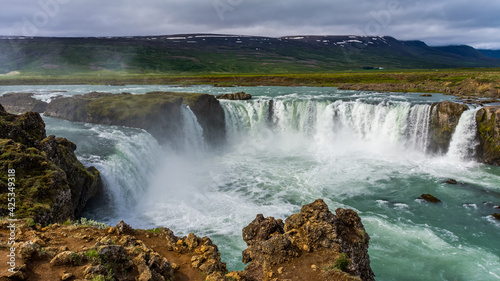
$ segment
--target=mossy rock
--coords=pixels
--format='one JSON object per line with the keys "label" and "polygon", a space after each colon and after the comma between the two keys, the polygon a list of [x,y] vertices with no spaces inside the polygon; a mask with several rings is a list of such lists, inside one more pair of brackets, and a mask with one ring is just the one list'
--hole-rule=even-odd
{"label": "mossy rock", "polygon": [[[67,182],[65,172],[46,157],[45,153],[33,148],[29,148],[22,144],[6,139],[0,139],[0,197],[3,199],[0,204],[0,216],[8,216],[14,218],[33,218],[37,223],[46,224],[57,221],[63,221],[74,216],[73,210],[71,204],[71,191]],[[15,193],[15,204],[14,217],[10,216],[7,199],[9,193]],[[7,169],[15,169],[15,190],[9,190]]]}
{"label": "mossy rock", "polygon": [[188,105],[195,115],[202,128],[205,139],[211,144],[221,143],[225,138],[225,123],[224,112],[218,101],[213,95],[194,93],[160,92],[152,92],[141,95],[133,95],[129,93],[114,94],[93,92],[83,95],[56,99],[50,103],[44,115],[75,121],[111,125],[118,125],[145,129],[161,143],[167,142],[175,143],[175,137],[182,133],[183,123],[181,108],[182,104]]}
{"label": "mossy rock", "polygon": [[4,110],[0,112],[0,138],[5,139],[10,139],[28,146],[37,146],[42,139],[46,138],[45,125],[39,114],[34,112],[30,112],[20,115],[9,114]]}
{"label": "mossy rock", "polygon": [[[0,216],[7,216],[17,218],[30,218],[38,223],[45,224],[56,222],[61,222],[72,219],[80,213],[89,199],[97,194],[103,188],[99,172],[93,166],[87,169],[79,162],[74,153],[76,145],[66,139],[50,136],[45,138],[45,124],[38,113],[31,112],[20,115],[8,114],[0,107],[0,198],[4,199],[0,202]],[[7,174],[9,169],[15,169],[15,188],[9,188],[9,175]],[[15,198],[15,209],[9,209],[7,198]]]}
{"label": "mossy rock", "polygon": [[479,110],[476,114],[477,134],[479,141],[479,145],[477,151],[479,161],[488,164],[500,165],[500,107],[496,106],[486,107]]}
{"label": "mossy rock", "polygon": [[448,101],[444,101],[444,102],[433,104],[432,109],[429,134],[430,134],[430,140],[429,151],[436,153],[446,153],[448,149],[453,134],[457,126],[462,113],[468,109],[467,105],[455,103]]}

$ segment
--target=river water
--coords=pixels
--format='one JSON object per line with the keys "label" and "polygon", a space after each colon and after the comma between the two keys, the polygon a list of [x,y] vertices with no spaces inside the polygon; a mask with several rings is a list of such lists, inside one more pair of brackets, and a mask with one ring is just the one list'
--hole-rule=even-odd
{"label": "river water", "polygon": [[[162,146],[148,133],[140,129],[70,122],[44,116],[47,133],[68,138],[77,144],[77,156],[86,165],[95,165],[101,172],[106,185],[105,198],[87,210],[86,216],[113,224],[122,219],[133,226],[142,228],[169,227],[180,237],[190,232],[211,237],[218,246],[230,270],[242,270],[241,251],[247,247],[241,237],[241,229],[253,220],[258,213],[283,219],[299,211],[301,206],[322,197],[333,212],[337,208],[352,208],[358,212],[371,239],[369,251],[372,268],[378,280],[500,280],[500,223],[491,217],[500,203],[500,168],[476,163],[470,159],[474,152],[475,109],[471,108],[462,115],[446,155],[435,155],[427,152],[431,103],[454,98],[434,93],[432,97],[422,97],[418,94],[384,93],[344,91],[333,88],[295,87],[256,87],[216,88],[209,86],[177,87],[169,86],[13,86],[0,88],[0,94],[8,92],[37,92],[37,98],[48,101],[58,95],[84,94],[93,91],[142,93],[159,90],[216,94],[244,91],[255,96],[251,101],[221,101],[226,117],[227,141],[222,147],[215,149],[208,147],[203,138],[203,130],[189,107],[182,107],[184,130],[174,151],[168,144]],[[416,199],[423,193],[430,193],[442,200],[441,204],[432,204]],[[445,184],[448,178],[457,179],[458,185]]]}

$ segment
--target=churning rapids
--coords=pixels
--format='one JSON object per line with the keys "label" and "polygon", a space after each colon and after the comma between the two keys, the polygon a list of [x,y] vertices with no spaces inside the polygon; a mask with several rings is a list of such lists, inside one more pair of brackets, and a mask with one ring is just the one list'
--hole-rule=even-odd
{"label": "churning rapids", "polygon": [[[471,108],[462,115],[446,155],[434,155],[427,152],[431,103],[454,98],[441,95],[422,97],[418,94],[374,93],[310,87],[242,87],[236,88],[144,86],[111,87],[99,86],[16,86],[2,88],[2,92],[36,92],[38,98],[47,100],[57,95],[81,94],[93,91],[143,93],[156,90],[195,92],[214,94],[244,91],[255,96],[251,101],[221,101],[226,117],[227,143],[214,151],[204,143],[202,129],[189,107],[183,107],[184,131],[174,146],[165,145],[161,147],[151,135],[140,129],[70,122],[46,117],[47,133],[68,138],[78,145],[77,154],[84,164],[95,166],[101,171],[106,184],[106,200],[89,208],[85,215],[114,225],[120,218],[135,227],[150,228],[163,226],[170,228],[178,235],[186,235],[190,232],[211,237],[221,250],[223,259],[231,270],[242,269],[241,252],[246,246],[241,237],[241,229],[254,219],[257,213],[284,219],[304,205],[322,197],[332,210],[340,207],[358,210],[371,240],[369,251],[372,267],[378,280],[500,280],[500,224],[492,218],[493,206],[500,204],[500,168],[476,163],[469,158],[474,145],[475,109]],[[430,204],[416,199],[423,193],[430,193],[442,200],[442,204]],[[457,179],[459,185],[449,185],[443,182],[449,178]],[[274,100],[270,111],[270,99]]]}

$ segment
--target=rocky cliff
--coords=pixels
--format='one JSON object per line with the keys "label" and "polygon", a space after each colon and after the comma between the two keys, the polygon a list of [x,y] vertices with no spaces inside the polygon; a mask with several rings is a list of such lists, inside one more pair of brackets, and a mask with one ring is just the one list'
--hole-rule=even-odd
{"label": "rocky cliff", "polygon": [[7,93],[0,97],[0,104],[2,104],[7,112],[13,113],[17,113],[34,112],[43,113],[47,107],[47,103],[33,98],[34,93]]}
{"label": "rocky cliff", "polygon": [[[76,148],[75,144],[65,139],[52,136],[46,137],[45,126],[39,114],[34,112],[30,112],[20,115],[8,114],[1,106],[0,111],[0,198],[15,197],[15,209],[9,209],[8,200],[2,200],[0,204],[0,216],[8,216],[14,218],[30,218],[41,224],[45,224],[72,219],[82,211],[88,200],[101,191],[102,185],[99,172],[93,167],[86,169],[77,159],[74,153]],[[15,189],[9,189],[8,180],[8,169],[15,169]],[[14,196],[9,196],[9,193],[14,193]]]}
{"label": "rocky cliff", "polygon": [[7,94],[0,98],[7,106],[8,112],[17,113],[31,111],[44,112],[44,115],[74,121],[112,125],[119,125],[145,129],[155,137],[160,143],[167,142],[175,144],[175,139],[180,133],[183,127],[183,120],[181,110],[183,104],[190,107],[202,127],[205,140],[212,145],[221,144],[225,139],[225,125],[224,112],[217,99],[213,95],[192,93],[153,92],[142,95],[134,95],[127,93],[117,94],[92,92],[84,95],[76,95],[72,97],[63,97],[55,98],[48,104],[33,98],[31,93],[17,93]]}
{"label": "rocky cliff", "polygon": [[453,133],[463,112],[469,108],[465,105],[447,101],[444,102],[433,104],[431,112],[431,119],[429,127],[430,142],[428,149],[434,153],[446,153],[448,149]]}
{"label": "rocky cliff", "polygon": [[479,142],[477,149],[477,157],[480,162],[490,164],[500,165],[500,106],[491,106],[489,107],[485,107],[479,110],[476,115],[477,129],[477,138]]}
{"label": "rocky cliff", "polygon": [[[228,272],[225,264],[221,260],[218,248],[208,237],[199,237],[191,233],[184,237],[177,237],[170,229],[163,228],[147,230],[133,229],[121,220],[115,227],[108,227],[101,224],[89,221],[68,225],[54,224],[43,228],[19,220],[16,236],[16,266],[13,271],[0,271],[0,281],[9,278],[20,280],[76,280],[80,279],[95,280],[184,280],[233,281],[282,280],[374,280],[367,251],[369,239],[357,214],[352,210],[336,209],[336,216],[330,212],[326,204],[320,199],[311,204],[303,206],[300,213],[290,216],[285,222],[260,215],[243,230],[243,237],[249,246],[243,253],[243,261],[250,263],[244,271]],[[0,235],[4,236],[9,235],[8,223],[3,221],[0,225]],[[4,262],[10,249],[5,247],[0,247],[0,262]]]}

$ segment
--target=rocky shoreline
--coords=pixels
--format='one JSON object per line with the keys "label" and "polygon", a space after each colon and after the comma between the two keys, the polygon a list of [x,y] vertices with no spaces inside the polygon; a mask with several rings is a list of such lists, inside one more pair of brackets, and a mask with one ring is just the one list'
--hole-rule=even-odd
{"label": "rocky shoreline", "polygon": [[[102,228],[88,225],[52,224],[45,227],[22,220],[17,221],[15,254],[17,259],[12,271],[0,271],[0,280],[181,280],[246,281],[269,280],[374,280],[374,275],[370,267],[368,252],[369,238],[357,213],[349,209],[337,209],[334,214],[330,212],[327,205],[320,199],[310,204],[303,206],[300,212],[289,217],[284,222],[260,215],[245,228],[242,233],[248,247],[243,253],[243,261],[247,266],[244,271],[228,272],[225,264],[221,262],[220,254],[216,245],[208,237],[199,237],[193,234],[183,237],[177,237],[171,230],[164,228],[145,230],[133,229],[121,220],[115,227]],[[6,264],[10,248],[3,240],[0,249],[0,263]],[[0,229],[0,237],[9,236],[9,222],[2,222]]]}

